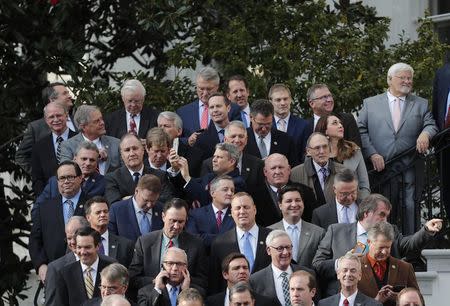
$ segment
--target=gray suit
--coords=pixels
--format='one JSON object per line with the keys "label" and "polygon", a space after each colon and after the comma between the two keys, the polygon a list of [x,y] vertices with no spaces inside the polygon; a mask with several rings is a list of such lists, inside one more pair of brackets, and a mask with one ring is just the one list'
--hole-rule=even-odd
{"label": "gray suit", "polygon": [[[108,155],[105,166],[105,173],[109,172],[121,166],[122,161],[121,160],[119,146],[120,140],[116,138],[109,136],[105,135],[100,137],[100,140],[103,146],[107,150]],[[80,132],[76,135],[66,141],[62,142],[61,149],[61,161],[72,160],[76,152],[77,146],[85,140]]]}
{"label": "gray suit", "polygon": [[68,264],[76,261],[76,258],[73,252],[71,252],[55,260],[48,264],[47,272],[46,276],[45,285],[45,305],[51,305],[58,306],[55,300],[56,294],[56,290],[57,284],[61,281],[59,273],[62,268]]}
{"label": "gray suit", "polygon": [[[300,236],[299,243],[299,249],[298,258],[293,258],[298,264],[304,266],[308,267],[312,267],[312,261],[313,259],[319,244],[325,234],[325,230],[315,225],[302,220]],[[272,225],[268,227],[271,229],[276,229],[285,230],[282,220]]]}
{"label": "gray suit", "polygon": [[[335,269],[335,260],[342,256],[350,250],[354,248],[357,242],[357,222],[350,224],[331,224],[328,229],[318,248],[312,264],[323,284],[328,284],[328,288],[324,293],[329,296],[338,292],[338,284]],[[399,232],[397,227],[394,225],[395,234],[395,238],[392,244],[391,251],[391,255],[397,258],[416,255],[420,251],[434,234],[429,233],[423,228],[413,235],[405,237]]]}
{"label": "gray suit", "polygon": [[[358,292],[356,296],[354,305],[357,306],[382,306],[383,304],[367,296],[360,292]],[[339,304],[340,297],[340,293],[339,293],[319,301],[318,306],[338,306]]]}

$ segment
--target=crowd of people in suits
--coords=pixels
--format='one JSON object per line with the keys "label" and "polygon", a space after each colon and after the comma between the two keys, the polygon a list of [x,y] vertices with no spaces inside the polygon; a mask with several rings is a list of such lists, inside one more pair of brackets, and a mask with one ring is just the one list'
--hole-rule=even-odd
{"label": "crowd of people in suits", "polygon": [[[286,84],[275,84],[270,88],[268,98],[249,103],[249,85],[242,76],[232,76],[226,81],[224,93],[219,92],[220,79],[216,70],[205,66],[196,77],[197,99],[173,112],[156,110],[144,105],[145,89],[138,80],[126,80],[120,90],[124,107],[104,116],[96,105],[81,104],[75,109],[67,88],[61,83],[53,83],[43,90],[44,117],[29,124],[16,155],[16,162],[32,175],[32,184],[36,199],[31,212],[32,226],[29,243],[30,258],[45,289],[46,305],[374,305],[408,305],[416,300],[424,305],[413,269],[410,263],[442,227],[442,219],[431,219],[417,232],[414,223],[414,172],[408,171],[407,180],[399,182],[406,191],[406,230],[401,230],[387,222],[394,208],[387,197],[371,192],[367,171],[368,166],[385,175],[393,170],[384,166],[387,160],[415,145],[419,154],[428,150],[431,138],[440,130],[450,123],[448,109],[442,114],[442,106],[435,106],[434,120],[426,100],[412,94],[413,68],[406,64],[397,62],[387,73],[388,91],[365,100],[358,119],[351,114],[335,111],[333,95],[326,84],[314,84],[306,94],[314,117],[306,120],[291,113],[292,95]],[[406,155],[399,163],[409,164],[415,157]]]}

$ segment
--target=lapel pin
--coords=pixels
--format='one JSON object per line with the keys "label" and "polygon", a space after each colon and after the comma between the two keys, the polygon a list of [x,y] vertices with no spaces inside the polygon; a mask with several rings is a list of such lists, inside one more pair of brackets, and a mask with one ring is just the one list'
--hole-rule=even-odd
{"label": "lapel pin", "polygon": [[92,179],[92,182],[95,183],[95,179]]}
{"label": "lapel pin", "polygon": [[250,169],[251,168],[246,168],[246,172],[247,170],[249,173]]}
{"label": "lapel pin", "polygon": [[264,242],[262,241],[258,242],[261,244],[259,245],[264,245]]}
{"label": "lapel pin", "polygon": [[157,216],[159,215],[158,212],[155,212],[154,215]]}
{"label": "lapel pin", "polygon": [[391,268],[396,269],[396,266],[394,265],[391,266],[393,267]]}
{"label": "lapel pin", "polygon": [[363,266],[366,268],[369,266],[366,264]]}
{"label": "lapel pin", "polygon": [[274,141],[274,145],[277,145],[277,143],[278,142]]}
{"label": "lapel pin", "polygon": [[117,246],[113,245],[110,247],[114,249],[114,248]]}
{"label": "lapel pin", "polygon": [[79,205],[80,208],[83,208],[83,205]]}

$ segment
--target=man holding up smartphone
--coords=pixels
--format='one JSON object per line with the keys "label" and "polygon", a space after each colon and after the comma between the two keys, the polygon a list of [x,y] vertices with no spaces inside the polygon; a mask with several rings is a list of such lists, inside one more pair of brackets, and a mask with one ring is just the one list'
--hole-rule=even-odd
{"label": "man holding up smartphone", "polygon": [[176,247],[171,247],[166,252],[161,265],[161,270],[155,279],[154,284],[147,285],[140,289],[138,293],[138,305],[144,305],[151,306],[168,305],[175,306],[178,294],[183,290],[189,288],[191,280],[187,266],[187,256],[185,251]]}

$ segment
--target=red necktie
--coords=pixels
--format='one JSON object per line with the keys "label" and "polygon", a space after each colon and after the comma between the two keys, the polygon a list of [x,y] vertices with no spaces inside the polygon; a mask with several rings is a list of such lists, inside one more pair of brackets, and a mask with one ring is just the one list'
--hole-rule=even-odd
{"label": "red necktie", "polygon": [[343,304],[344,306],[348,306],[349,304],[349,302],[346,298],[343,302]]}
{"label": "red necktie", "polygon": [[216,224],[217,224],[217,228],[220,230],[222,223],[222,213],[223,213],[220,209],[217,213]]}
{"label": "red necktie", "polygon": [[382,280],[384,275],[383,276],[384,272],[382,271],[382,267],[380,263],[378,262],[377,261],[374,265],[374,270],[376,275],[379,280]]}
{"label": "red necktie", "polygon": [[169,248],[173,247],[173,241],[171,240],[169,240],[168,247]]}
{"label": "red necktie", "polygon": [[206,129],[208,126],[208,107],[204,102],[203,106],[203,110],[201,116],[201,121],[200,123],[201,129]]}
{"label": "red necktie", "polygon": [[137,134],[136,131],[137,126],[135,121],[134,118],[137,115],[131,115],[131,118],[129,124],[129,130],[128,132],[136,135]]}

